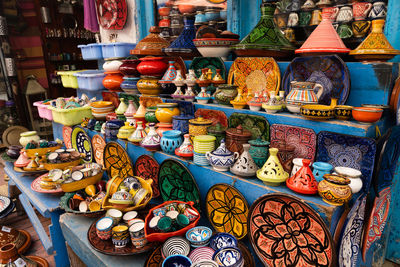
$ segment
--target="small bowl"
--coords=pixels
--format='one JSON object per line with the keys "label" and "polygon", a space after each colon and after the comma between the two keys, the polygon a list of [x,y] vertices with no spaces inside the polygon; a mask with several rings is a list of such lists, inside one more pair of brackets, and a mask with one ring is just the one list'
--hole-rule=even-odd
{"label": "small bowl", "polygon": [[181,237],[171,237],[166,241],[162,247],[162,254],[163,258],[167,258],[172,255],[181,255],[186,256],[189,254],[190,250],[190,242],[187,240]]}
{"label": "small bowl", "polygon": [[335,167],[334,170],[337,174],[347,177],[354,178],[358,178],[362,176],[362,173],[358,170],[353,168],[347,167],[342,167],[338,166],[340,167]]}
{"label": "small bowl", "polygon": [[360,107],[355,107],[352,111],[352,115],[354,119],[360,122],[365,123],[374,123],[380,120],[381,116],[382,118],[383,109],[378,108]]}
{"label": "small bowl", "polygon": [[311,104],[309,105],[305,105],[301,106],[300,111],[301,115],[309,119],[314,120],[325,120],[330,119],[334,117],[334,108],[330,106],[325,105]]}
{"label": "small bowl", "polygon": [[197,97],[196,95],[195,99],[197,100],[197,103],[202,104],[207,104],[210,99],[209,97]]}
{"label": "small bowl", "polygon": [[213,256],[213,260],[220,266],[238,267],[243,266],[243,262],[244,260],[241,252],[239,248],[235,247],[228,247],[226,248],[222,248],[216,251]]}
{"label": "small bowl", "polygon": [[164,260],[162,264],[162,267],[177,267],[175,266],[184,267],[189,267],[192,265],[192,261],[187,257],[182,255],[171,255]]}
{"label": "small bowl", "polygon": [[219,266],[215,261],[211,260],[201,260],[201,261],[193,263],[191,266],[192,267],[205,267],[203,266],[212,267],[219,267]]}
{"label": "small bowl", "polygon": [[212,235],[212,231],[210,228],[203,226],[198,226],[193,228],[186,232],[186,239],[190,242],[192,247],[198,247],[207,246],[209,243],[210,239]]}
{"label": "small bowl", "polygon": [[194,39],[193,42],[195,45],[197,49],[201,54],[204,57],[221,57],[224,59],[226,59],[228,55],[231,50],[231,46],[236,44],[240,41],[238,39],[218,38],[202,38],[200,39]]}
{"label": "small bowl", "polygon": [[352,110],[353,108],[352,106],[344,105],[337,105],[334,109],[334,114],[336,119],[343,120],[349,120],[351,117]]}
{"label": "small bowl", "polygon": [[237,239],[232,235],[227,233],[218,233],[214,235],[213,235],[210,240],[210,245],[209,245],[214,251],[218,250],[222,248],[229,247],[237,247],[238,245]]}
{"label": "small bowl", "polygon": [[215,251],[212,248],[208,247],[201,247],[194,249],[189,255],[189,257],[192,261],[194,263],[201,262],[199,261],[206,260],[212,260],[212,258],[214,254]]}
{"label": "small bowl", "polygon": [[301,104],[291,102],[287,102],[286,104],[286,108],[290,111],[288,112],[295,113],[300,113],[300,110]]}

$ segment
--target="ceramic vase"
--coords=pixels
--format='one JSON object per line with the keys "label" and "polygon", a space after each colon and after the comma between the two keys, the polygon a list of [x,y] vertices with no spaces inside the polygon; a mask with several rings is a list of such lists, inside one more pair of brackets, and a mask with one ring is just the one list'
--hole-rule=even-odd
{"label": "ceramic vase", "polygon": [[323,176],[326,174],[330,174],[333,168],[334,167],[330,164],[325,162],[315,162],[312,164],[313,170],[313,174],[317,181],[317,182],[321,182],[323,180]]}
{"label": "ceramic vase", "polygon": [[205,87],[201,87],[201,91],[200,92],[195,98],[199,104],[207,104],[211,97],[210,96],[206,91],[207,88]]}
{"label": "ceramic vase", "polygon": [[310,194],[308,195],[316,194],[318,191],[318,184],[309,166],[311,162],[311,161],[307,159],[303,159],[302,161],[303,165],[295,174],[295,175],[286,180],[286,183],[287,187],[294,191],[298,193],[305,194]]}
{"label": "ceramic vase", "polygon": [[163,132],[167,131],[172,130],[172,123],[159,123],[155,126],[157,126],[156,131],[161,138],[163,134]]}
{"label": "ceramic vase", "polygon": [[243,144],[243,152],[235,163],[231,168],[230,166],[230,171],[234,174],[243,177],[252,177],[256,175],[258,168],[258,167],[252,158],[249,152],[250,148],[250,144]]}
{"label": "ceramic vase", "polygon": [[141,146],[150,151],[156,151],[160,149],[160,144],[161,138],[156,131],[154,123],[150,123],[149,126],[150,128],[148,133],[143,139],[140,143]]}
{"label": "ceramic vase", "polygon": [[113,123],[111,121],[107,121],[105,124],[105,137],[108,139],[112,140],[116,140],[117,138],[118,133],[121,126]]}
{"label": "ceramic vase", "polygon": [[233,153],[226,148],[224,139],[222,139],[220,145],[217,149],[212,152],[208,152],[206,153],[206,157],[209,161],[214,170],[219,171],[228,171],[230,167],[232,167],[235,161],[239,156],[238,152]]}
{"label": "ceramic vase", "polygon": [[196,83],[197,78],[195,73],[194,69],[189,69],[189,73],[187,74],[185,82],[188,86],[191,85],[189,86],[194,86]]}
{"label": "ceramic vase", "polygon": [[[291,90],[290,91],[286,98],[286,102],[289,104],[318,104],[318,101],[324,91],[324,89],[322,85],[314,82],[305,82],[291,81],[290,86]],[[298,114],[300,111],[299,109]]]}
{"label": "ceramic vase", "polygon": [[200,166],[209,166],[210,164],[205,155],[207,154],[203,153],[198,153],[194,151],[193,154],[193,163]]}
{"label": "ceramic vase", "polygon": [[285,182],[289,175],[283,168],[277,155],[278,155],[278,149],[276,148],[270,148],[269,151],[269,157],[261,169],[257,171],[257,178],[258,178],[264,182],[264,184],[272,186],[278,186],[280,183]]}
{"label": "ceramic vase", "polygon": [[122,84],[123,80],[123,75],[118,71],[115,71],[111,72],[105,72],[106,75],[103,80],[103,86],[110,91],[115,92],[119,92],[121,91],[120,86]]}
{"label": "ceramic vase", "polygon": [[375,19],[382,18],[386,17],[387,13],[387,8],[385,2],[381,1],[378,1],[373,3],[372,8],[368,16],[371,19]]}
{"label": "ceramic vase", "polygon": [[147,96],[157,96],[161,94],[162,88],[160,84],[159,83],[159,79],[158,77],[150,76],[141,76],[141,78],[137,83],[137,88],[142,95]]}
{"label": "ceramic vase", "polygon": [[190,143],[190,138],[189,134],[185,134],[184,136],[184,140],[181,146],[180,146],[175,150],[175,154],[178,156],[185,158],[192,158],[193,156],[193,146],[191,142]]}
{"label": "ceramic vase", "polygon": [[122,65],[120,65],[119,70],[123,75],[132,77],[130,76],[136,77],[140,76],[140,74],[137,70],[137,66],[141,61],[138,59],[125,59],[127,60],[122,60]]}
{"label": "ceramic vase", "polygon": [[243,90],[242,89],[238,89],[238,93],[234,100],[230,101],[230,104],[236,109],[243,109],[247,104],[246,98],[248,98],[243,94]]}
{"label": "ceramic vase", "polygon": [[268,158],[268,147],[270,143],[267,141],[262,140],[259,138],[257,139],[248,141],[251,147],[250,148],[249,152],[256,164],[261,169]]}
{"label": "ceramic vase", "polygon": [[166,70],[167,70],[168,66],[162,57],[145,57],[140,59],[142,61],[138,64],[137,69],[141,75],[159,77],[163,75]]}
{"label": "ceramic vase", "polygon": [[36,131],[27,131],[29,132],[24,132],[20,134],[20,137],[19,142],[24,149],[28,143],[32,141],[39,143],[40,139]]}
{"label": "ceramic vase", "polygon": [[336,206],[340,206],[349,201],[352,197],[352,193],[351,189],[349,185],[350,181],[348,178],[342,176],[330,174],[326,174],[322,177],[325,179],[318,183],[318,192],[325,202],[332,205]]}
{"label": "ceramic vase", "polygon": [[171,131],[167,131],[163,132],[160,143],[161,149],[166,153],[171,154],[173,155],[175,151],[182,143],[181,132],[176,130],[169,130]]}
{"label": "ceramic vase", "polygon": [[349,179],[350,181],[349,186],[351,189],[353,194],[360,192],[363,186],[363,182],[361,178],[362,174],[359,170],[347,167],[335,167],[334,170],[337,174],[341,175]]}
{"label": "ceramic vase", "polygon": [[142,141],[145,136],[146,138],[146,132],[144,131],[143,124],[140,120],[138,123],[137,121],[137,127],[135,131],[128,137],[128,140],[132,142],[137,145]]}

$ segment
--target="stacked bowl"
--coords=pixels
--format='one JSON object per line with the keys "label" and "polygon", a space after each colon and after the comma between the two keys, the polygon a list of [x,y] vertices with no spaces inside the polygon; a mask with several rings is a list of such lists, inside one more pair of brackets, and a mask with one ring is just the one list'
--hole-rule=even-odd
{"label": "stacked bowl", "polygon": [[92,111],[92,115],[98,120],[105,120],[107,115],[110,113],[113,113],[115,108],[112,103],[113,102],[107,101],[95,101],[97,102],[93,102],[90,104]]}
{"label": "stacked bowl", "polygon": [[193,142],[194,149],[193,162],[197,165],[202,166],[206,166],[210,165],[208,160],[206,157],[206,153],[215,150],[215,144],[216,138],[215,136],[205,135],[199,135],[194,137]]}

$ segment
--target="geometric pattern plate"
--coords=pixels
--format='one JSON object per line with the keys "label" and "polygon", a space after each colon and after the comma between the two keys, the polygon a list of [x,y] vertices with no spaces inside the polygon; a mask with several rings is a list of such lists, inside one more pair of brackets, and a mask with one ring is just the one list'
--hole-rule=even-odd
{"label": "geometric pattern plate", "polygon": [[92,137],[92,145],[94,154],[94,158],[97,163],[103,165],[104,167],[104,162],[103,157],[104,153],[104,149],[106,145],[104,138],[97,134]]}
{"label": "geometric pattern plate", "polygon": [[331,235],[327,227],[320,216],[307,204],[299,198],[284,194],[267,194],[257,199],[250,208],[248,228],[249,236],[252,247],[265,266],[330,266],[334,265],[335,259],[335,250]]}
{"label": "geometric pattern plate", "polygon": [[108,175],[110,179],[116,176],[123,178],[128,178],[126,177],[134,176],[134,172],[133,170],[131,161],[125,149],[121,145],[116,142],[108,142],[104,149],[104,166],[107,170]]}
{"label": "geometric pattern plate", "polygon": [[244,130],[250,131],[252,135],[251,139],[257,139],[259,136],[262,140],[269,141],[270,136],[270,127],[269,123],[265,117],[257,115],[246,114],[235,112],[229,117],[228,122],[229,128],[237,128],[240,124]]}
{"label": "geometric pattern plate", "polygon": [[235,188],[228,184],[216,184],[210,188],[206,196],[206,211],[209,220],[217,232],[225,232],[231,234],[240,240],[244,238],[247,234],[248,215],[249,209],[248,203],[241,193]]}
{"label": "geometric pattern plate", "polygon": [[144,266],[147,267],[160,267],[163,261],[163,258],[161,254],[161,250],[162,246],[158,246],[147,259]]}
{"label": "geometric pattern plate", "polygon": [[73,148],[79,152],[85,154],[85,156],[82,160],[87,163],[92,162],[93,158],[93,150],[90,138],[88,136],[84,130],[84,129],[79,126],[77,126],[73,128],[71,136],[72,148]]}
{"label": "geometric pattern plate", "polygon": [[314,130],[306,128],[286,125],[280,124],[273,124],[271,127],[271,145],[281,142],[295,146],[294,157],[297,158],[304,158],[309,160],[314,161],[316,149],[316,141],[317,137]]}
{"label": "geometric pattern plate", "polygon": [[164,201],[177,200],[185,202],[193,201],[196,208],[199,209],[200,207],[200,193],[194,178],[188,169],[179,161],[171,159],[166,159],[168,160],[164,160],[160,166],[158,177],[159,187],[161,195]]}
{"label": "geometric pattern plate", "polygon": [[63,126],[62,132],[64,143],[67,149],[71,149],[72,148],[71,137],[72,132],[72,128],[68,126]]}
{"label": "geometric pattern plate", "polygon": [[152,157],[148,155],[141,155],[136,161],[134,166],[135,176],[138,176],[144,179],[144,180],[151,179],[153,180],[152,186],[153,192],[153,198],[157,198],[160,194],[160,192],[158,186],[158,179],[159,165],[157,161]]}

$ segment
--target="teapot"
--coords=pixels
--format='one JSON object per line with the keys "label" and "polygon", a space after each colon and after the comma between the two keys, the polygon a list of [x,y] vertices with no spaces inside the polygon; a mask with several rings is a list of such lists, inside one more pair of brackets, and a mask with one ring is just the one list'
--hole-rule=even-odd
{"label": "teapot", "polygon": [[[291,90],[287,96],[286,99],[286,103],[290,105],[301,106],[299,105],[308,104],[318,104],[318,101],[322,94],[323,94],[324,90],[323,86],[320,84],[313,82],[305,81],[307,82],[292,81],[290,85],[291,86]],[[317,93],[314,92],[317,91]],[[294,112],[296,111],[291,111]]]}

